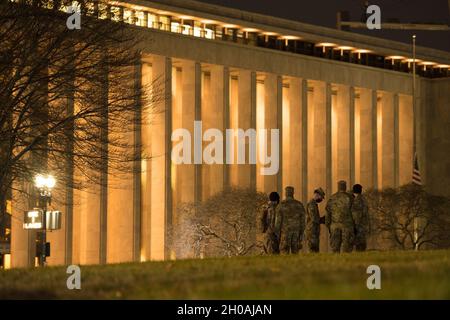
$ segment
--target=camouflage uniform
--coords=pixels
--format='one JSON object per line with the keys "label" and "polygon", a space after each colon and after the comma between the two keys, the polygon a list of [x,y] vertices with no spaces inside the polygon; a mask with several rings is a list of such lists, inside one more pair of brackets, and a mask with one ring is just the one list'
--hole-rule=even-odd
{"label": "camouflage uniform", "polygon": [[319,252],[320,227],[320,217],[318,205],[316,201],[313,199],[308,202],[307,206],[306,219],[306,225],[305,236],[307,247],[310,252]]}
{"label": "camouflage uniform", "polygon": [[353,196],[345,191],[339,191],[332,195],[327,204],[326,209],[325,223],[330,233],[330,244],[333,252],[351,252],[353,247],[354,235],[354,224],[351,211]]}
{"label": "camouflage uniform", "polygon": [[265,253],[270,254],[279,254],[279,246],[278,239],[277,235],[275,231],[275,219],[277,203],[270,201],[266,207],[264,208],[263,213],[261,220],[263,236],[263,245]]}
{"label": "camouflage uniform", "polygon": [[277,208],[276,212],[276,228],[280,241],[280,251],[283,253],[298,253],[301,248],[301,244],[305,227],[305,210],[303,204],[293,198],[293,187],[286,187],[286,197]]}
{"label": "camouflage uniform", "polygon": [[369,223],[368,208],[366,200],[364,196],[360,194],[357,194],[353,201],[352,210],[352,215],[355,225],[355,239],[354,243],[357,251],[364,251],[366,248],[366,236],[369,229]]}

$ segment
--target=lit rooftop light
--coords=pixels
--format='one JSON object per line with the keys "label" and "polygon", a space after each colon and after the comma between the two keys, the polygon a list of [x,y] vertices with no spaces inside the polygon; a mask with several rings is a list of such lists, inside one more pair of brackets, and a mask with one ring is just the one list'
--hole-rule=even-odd
{"label": "lit rooftop light", "polygon": [[284,35],[280,37],[280,38],[288,40],[297,40],[301,39],[300,37],[291,35]]}
{"label": "lit rooftop light", "polygon": [[226,28],[238,28],[239,26],[232,24],[223,24],[222,26]]}
{"label": "lit rooftop light", "polygon": [[243,28],[242,30],[246,32],[258,32],[259,30],[255,28]]}
{"label": "lit rooftop light", "polygon": [[439,65],[435,65],[434,68],[449,68],[450,70],[450,65],[442,64],[437,64]]}
{"label": "lit rooftop light", "polygon": [[[414,59],[412,58],[409,58],[405,59],[401,62],[406,62],[410,63],[414,62]],[[415,59],[416,64],[417,63],[421,62],[423,61],[419,59]]]}
{"label": "lit rooftop light", "polygon": [[370,53],[373,51],[366,49],[359,49],[355,48],[353,51],[353,52],[358,53]]}
{"label": "lit rooftop light", "polygon": [[423,61],[425,62],[421,62],[420,65],[429,66],[435,65],[438,63],[427,61]]}
{"label": "lit rooftop light", "polygon": [[336,44],[327,42],[323,42],[321,43],[317,43],[316,46],[321,47],[333,47],[337,46]]}
{"label": "lit rooftop light", "polygon": [[339,46],[333,49],[338,50],[353,50],[356,49],[350,46]]}
{"label": "lit rooftop light", "polygon": [[270,36],[274,36],[279,35],[277,33],[273,32],[263,32],[263,35]]}
{"label": "lit rooftop light", "polygon": [[181,15],[179,16],[177,17],[184,20],[194,20],[194,18],[190,16],[183,15]]}
{"label": "lit rooftop light", "polygon": [[392,56],[388,56],[384,59],[393,60],[402,60],[407,59],[403,56],[393,55]]}
{"label": "lit rooftop light", "polygon": [[213,20],[205,19],[200,20],[201,23],[208,24],[217,24],[217,22]]}

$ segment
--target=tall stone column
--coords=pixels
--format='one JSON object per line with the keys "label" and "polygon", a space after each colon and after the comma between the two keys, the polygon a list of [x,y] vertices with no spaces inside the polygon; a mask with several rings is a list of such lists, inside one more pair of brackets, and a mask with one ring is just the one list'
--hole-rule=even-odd
{"label": "tall stone column", "polygon": [[[189,137],[174,137],[173,146],[178,150],[179,144],[190,145],[191,151],[183,149],[183,153],[179,153],[174,148],[175,156],[184,158],[183,162],[178,164],[172,162],[172,168],[173,176],[172,180],[173,198],[173,225],[178,226],[180,222],[176,212],[180,209],[180,205],[186,203],[194,203],[202,200],[202,148],[202,134],[205,128],[194,127],[194,122],[202,120],[202,82],[204,82],[201,65],[198,62],[183,60],[173,62],[175,67],[173,71],[174,78],[172,82],[173,85],[172,124],[173,133],[179,129],[187,130]],[[178,256],[186,254],[183,249],[174,253]],[[210,92],[203,92],[209,96]],[[190,141],[184,141],[189,139],[190,136]]]}
{"label": "tall stone column", "polygon": [[[225,141],[225,123],[224,118],[227,114],[226,109],[227,102],[225,98],[229,96],[228,87],[228,73],[227,69],[221,66],[213,65],[203,74],[202,97],[202,119],[203,133],[210,129],[215,130],[219,130],[222,138],[220,142],[222,146],[219,151],[215,149],[214,156],[216,152],[221,152],[220,162],[224,162],[225,153],[223,153]],[[202,183],[205,187],[202,191],[202,199],[206,199],[211,196],[223,190],[226,178],[225,176],[224,164],[212,163],[206,163],[204,158],[201,173],[202,171]],[[210,140],[203,142],[203,150],[207,152],[207,146],[216,143],[215,138],[209,137]]]}
{"label": "tall stone column", "polygon": [[151,115],[150,128],[150,166],[151,180],[146,182],[150,184],[150,217],[149,221],[150,227],[150,260],[161,260],[170,258],[171,253],[168,232],[171,228],[172,224],[171,172],[171,157],[172,109],[171,90],[172,82],[171,78],[172,74],[172,63],[170,58],[159,56],[152,56],[152,80],[160,79],[161,83],[160,89],[164,91],[157,93],[165,98],[158,101],[155,105],[155,112]]}
{"label": "tall stone column", "polygon": [[[139,123],[141,106],[140,98],[142,65],[139,59],[134,67],[127,68],[127,72],[134,76],[127,89],[131,92],[135,91],[134,111],[122,116],[127,118],[125,124],[121,118],[120,122],[111,121],[109,125],[110,133],[110,140],[113,144],[116,152],[120,152],[123,156],[129,158],[120,164],[120,169],[117,165],[117,159],[111,159],[109,162],[108,183],[107,232],[111,236],[107,238],[107,263],[118,263],[138,260],[140,247],[140,161],[135,159],[139,159],[140,153],[141,136]],[[116,146],[118,142],[121,146]]]}
{"label": "tall stone column", "polygon": [[[108,68],[104,65],[102,86],[99,90],[101,94],[99,98],[102,107],[101,122],[101,126],[95,134],[100,138],[97,146],[99,154],[99,158],[95,168],[90,168],[82,172],[80,168],[75,168],[74,173],[75,180],[82,186],[82,190],[74,190],[73,195],[73,259],[72,263],[81,264],[98,264],[107,262],[107,248],[108,190],[108,125],[109,83]],[[80,101],[75,100],[74,105],[74,113],[78,112],[82,107]],[[77,119],[81,122],[74,125],[79,125],[83,126],[83,119]],[[75,78],[75,86],[80,85]]]}
{"label": "tall stone column", "polygon": [[[273,191],[277,191],[281,195],[283,194],[282,179],[282,153],[283,155],[282,146],[282,77],[272,74],[266,74],[264,81],[264,123],[263,127],[267,130],[266,146],[267,144],[267,155],[271,156],[273,161],[277,158],[276,153],[276,146],[272,145],[271,130],[275,129],[279,129],[279,140],[277,141],[278,147],[278,170],[277,174],[271,175],[265,175],[261,177],[262,181],[262,191],[268,194]],[[274,166],[273,162],[265,167]],[[259,171],[256,175],[260,175]]]}
{"label": "tall stone column", "polygon": [[148,56],[143,59],[141,74],[142,88],[144,97],[141,115],[142,120],[141,133],[142,154],[141,169],[141,195],[140,260],[163,260],[166,255],[166,248],[167,230],[172,220],[172,193],[171,178],[172,174],[170,158],[171,142],[170,138],[172,121],[172,104],[174,92],[172,92],[173,82],[176,78],[176,69],[172,67],[172,59],[162,56]]}
{"label": "tall stone column", "polygon": [[374,166],[375,164],[373,160],[374,138],[376,142],[376,126],[373,125],[374,107],[376,112],[376,105],[374,106],[372,101],[373,97],[372,90],[361,88],[358,91],[357,97],[355,100],[355,183],[358,183],[362,185],[364,189],[367,189],[376,187],[373,178]]}
{"label": "tall stone column", "polygon": [[395,187],[395,169],[396,165],[395,160],[395,119],[394,94],[387,92],[382,92],[378,104],[378,150],[379,159],[378,160],[378,184],[380,188]]}
{"label": "tall stone column", "polygon": [[283,88],[283,135],[282,139],[283,161],[283,186],[291,185],[295,188],[296,198],[302,201],[306,201],[303,189],[303,165],[302,161],[303,155],[303,128],[304,122],[303,105],[303,80],[298,78],[289,78],[289,88]]}
{"label": "tall stone column", "polygon": [[[231,88],[230,113],[232,129],[241,129],[245,131],[256,128],[256,73],[249,70],[239,70],[237,73],[237,79],[232,80]],[[249,164],[249,139],[245,138],[245,164],[237,164],[238,150],[238,139],[234,136],[234,163],[231,167],[231,184],[240,188],[245,188],[256,189],[256,164]]]}
{"label": "tall stone column", "polygon": [[[331,155],[332,151],[331,144],[332,133],[331,94],[331,84],[318,81],[310,81],[311,88],[308,92],[308,158],[308,195],[312,195],[314,189],[321,187],[325,190],[327,199],[331,196],[332,189],[331,186],[332,174]],[[322,225],[321,230],[321,238],[320,247],[321,251],[328,251],[328,231]],[[318,206],[322,216],[325,214],[325,210],[326,200]]]}
{"label": "tall stone column", "polygon": [[332,173],[333,177],[332,186],[332,191],[337,192],[337,181],[342,180],[346,181],[349,189],[352,183],[351,175],[351,171],[353,156],[351,153],[352,137],[350,133],[352,125],[351,122],[351,106],[352,102],[351,88],[343,85],[337,85],[333,97],[333,103],[332,110],[333,117],[332,121],[333,125],[332,145],[333,153],[332,160],[333,168]]}

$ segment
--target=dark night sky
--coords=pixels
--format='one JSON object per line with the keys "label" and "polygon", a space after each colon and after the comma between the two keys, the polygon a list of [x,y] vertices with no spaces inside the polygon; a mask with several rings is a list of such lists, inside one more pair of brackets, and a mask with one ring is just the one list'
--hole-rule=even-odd
{"label": "dark night sky", "polygon": [[[336,12],[340,10],[349,10],[351,21],[360,21],[363,10],[364,0],[242,0],[200,0],[200,1],[264,14],[334,28],[336,24]],[[400,22],[421,23],[441,23],[450,24],[448,0],[378,0],[369,2],[380,6],[382,15],[382,22],[391,19],[396,19]],[[450,31],[419,31],[377,30],[353,29],[354,32],[410,43],[412,34],[417,34],[417,45],[444,50],[450,53]]]}

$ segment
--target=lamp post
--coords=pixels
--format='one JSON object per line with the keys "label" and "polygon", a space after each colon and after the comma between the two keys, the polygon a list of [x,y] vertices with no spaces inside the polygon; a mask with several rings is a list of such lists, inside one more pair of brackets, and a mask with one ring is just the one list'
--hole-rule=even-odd
{"label": "lamp post", "polygon": [[35,185],[39,191],[39,207],[41,207],[43,211],[42,233],[41,236],[41,253],[40,266],[45,266],[46,260],[46,228],[47,230],[46,221],[47,205],[51,203],[51,191],[55,185],[56,181],[54,177],[50,175],[45,176],[40,174],[35,177]]}

